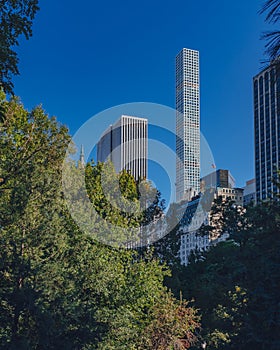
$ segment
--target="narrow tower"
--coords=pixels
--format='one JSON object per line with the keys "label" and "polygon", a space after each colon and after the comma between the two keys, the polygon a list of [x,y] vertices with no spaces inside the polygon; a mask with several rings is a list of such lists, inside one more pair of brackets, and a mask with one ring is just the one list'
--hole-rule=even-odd
{"label": "narrow tower", "polygon": [[200,189],[200,98],[199,75],[199,52],[194,50],[183,48],[176,57],[176,143],[176,152],[177,156],[176,165],[176,198],[177,202],[184,200],[189,200],[194,195],[199,193]]}
{"label": "narrow tower", "polygon": [[85,167],[85,162],[84,153],[84,149],[83,145],[81,145],[80,154],[79,160],[81,167]]}

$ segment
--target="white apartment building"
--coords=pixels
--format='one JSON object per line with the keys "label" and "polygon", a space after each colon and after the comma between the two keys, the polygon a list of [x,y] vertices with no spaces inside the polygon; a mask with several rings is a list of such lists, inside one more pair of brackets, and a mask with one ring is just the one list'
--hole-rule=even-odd
{"label": "white apartment building", "polygon": [[[195,197],[190,201],[184,201],[180,203],[178,213],[182,218],[180,224],[181,224],[180,233],[181,231],[180,240],[181,238],[179,255],[182,265],[187,265],[191,252],[196,250],[200,251],[207,250],[209,247],[227,239],[228,237],[228,233],[223,233],[219,238],[208,235],[203,236],[198,232],[202,224],[208,225],[211,220],[210,214],[205,212],[202,207],[200,200],[201,193],[200,195]],[[219,187],[217,185],[224,184],[227,182],[220,182],[218,177],[217,180],[214,198],[220,197],[221,196],[224,201],[229,200],[234,201],[239,206],[243,206],[243,188]]]}

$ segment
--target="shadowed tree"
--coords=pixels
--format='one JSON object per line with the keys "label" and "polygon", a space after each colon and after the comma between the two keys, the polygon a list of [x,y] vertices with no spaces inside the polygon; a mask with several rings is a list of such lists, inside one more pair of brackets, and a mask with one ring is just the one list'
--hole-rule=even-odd
{"label": "shadowed tree", "polygon": [[[194,298],[194,304],[201,312],[202,316],[201,320],[202,334],[207,343],[207,349],[233,350],[238,349],[242,350],[253,349],[263,350],[267,349],[276,350],[280,348],[280,343],[277,331],[280,325],[279,304],[280,306],[279,287],[280,276],[279,271],[280,261],[279,248],[280,244],[279,235],[280,229],[279,200],[275,198],[253,207],[247,207],[245,211],[237,211],[235,206],[230,205],[221,207],[219,201],[215,202],[212,211],[223,210],[217,220],[220,227],[229,233],[229,240],[211,247],[209,251],[200,253],[200,259],[192,259],[182,275],[182,285],[183,296],[188,299]],[[207,233],[211,234],[211,229],[209,225]]]}

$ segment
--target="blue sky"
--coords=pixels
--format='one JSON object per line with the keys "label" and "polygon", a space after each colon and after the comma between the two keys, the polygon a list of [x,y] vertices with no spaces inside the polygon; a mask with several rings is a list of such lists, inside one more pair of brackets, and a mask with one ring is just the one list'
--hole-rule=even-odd
{"label": "blue sky", "polygon": [[72,135],[89,118],[105,109],[121,104],[133,102],[152,102],[174,107],[175,103],[175,55],[184,47],[200,50],[201,118],[201,129],[212,150],[217,168],[230,169],[239,186],[243,186],[246,180],[254,177],[252,78],[262,67],[261,61],[264,57],[264,42],[259,40],[261,33],[270,28],[258,13],[263,1],[253,0],[212,0],[177,0],[173,1],[145,0],[96,1],[48,0],[39,4],[41,8],[37,15],[33,28],[34,36],[28,41],[22,40],[18,50],[20,61],[20,76],[14,79],[15,92],[29,109],[41,103],[48,114],[57,116],[58,120],[69,127]]}

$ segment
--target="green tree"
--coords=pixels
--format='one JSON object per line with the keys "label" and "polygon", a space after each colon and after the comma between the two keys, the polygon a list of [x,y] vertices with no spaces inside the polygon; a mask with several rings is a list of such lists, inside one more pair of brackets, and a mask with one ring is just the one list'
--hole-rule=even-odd
{"label": "green tree", "polygon": [[40,106],[30,112],[26,111],[17,98],[12,98],[10,102],[2,101],[2,106],[6,116],[0,126],[0,205],[1,209],[0,218],[1,242],[0,264],[1,278],[1,347],[6,348],[8,343],[13,348],[32,348],[37,341],[39,329],[45,328],[42,321],[44,312],[39,306],[41,289],[36,287],[38,279],[42,277],[43,265],[54,267],[54,263],[59,264],[61,250],[64,245],[62,228],[58,225],[61,208],[61,202],[59,174],[64,153],[70,139],[66,128],[58,124],[54,118],[49,118]]}
{"label": "green tree", "polygon": [[[280,52],[280,31],[278,30],[275,30],[264,33],[262,37],[267,41],[266,46],[266,52],[268,55],[269,59],[273,61],[274,60],[279,56]],[[264,4],[260,12],[262,13],[266,13],[266,20],[267,22],[275,24],[279,22],[280,16],[280,4],[279,0],[267,0]]]}
{"label": "green tree", "polygon": [[101,317],[109,326],[109,330],[105,338],[98,344],[98,349],[153,349],[157,350],[170,349],[174,349],[174,343],[180,339],[186,343],[192,344],[196,342],[197,338],[195,334],[199,328],[199,317],[196,310],[188,305],[185,301],[178,302],[166,289],[163,285],[163,278],[169,272],[155,260],[150,255],[133,263],[127,271],[125,284],[120,287],[120,302],[116,304],[109,302],[107,307],[101,310]]}
{"label": "green tree", "polygon": [[154,252],[156,256],[157,256],[169,266],[172,270],[179,267],[180,265],[179,251],[180,245],[180,238],[179,225],[177,215],[177,204],[172,202],[165,218],[165,222],[166,226],[165,231],[166,234],[153,244]]}
{"label": "green tree", "polygon": [[[93,226],[82,230],[71,216],[65,202],[66,193],[62,194],[61,183],[65,154],[70,138],[66,128],[58,124],[55,118],[49,118],[40,106],[28,112],[16,97],[7,102],[2,95],[1,107],[5,114],[0,126],[0,303],[0,349],[95,349],[154,349],[154,341],[164,328],[164,342],[172,347],[173,338],[183,337],[190,341],[195,341],[194,331],[198,322],[197,312],[182,302],[179,306],[163,284],[163,279],[170,271],[150,255],[139,258],[136,251],[110,247],[99,242],[96,238],[108,230],[97,219],[104,208],[108,209],[111,221],[118,224],[115,229],[129,227],[125,214],[115,210],[115,204],[125,205],[137,195],[135,184],[125,172],[119,177],[112,172],[109,164],[103,180],[110,189],[109,202],[100,185],[100,168],[106,165],[88,166],[84,169],[76,166],[71,161],[64,180],[66,187],[71,183],[71,176],[85,172],[89,191],[86,195],[96,200],[91,204],[99,214],[93,217]],[[77,200],[71,204],[80,205],[86,199],[80,191],[80,183],[73,182],[72,197]],[[120,182],[123,193],[122,199],[113,196]],[[160,309],[164,310],[163,323],[157,323]],[[114,181],[107,183],[109,174]],[[78,213],[84,214],[79,206]],[[93,234],[92,228],[97,232],[97,236]],[[83,219],[86,224],[86,215]]]}
{"label": "green tree", "polygon": [[201,310],[202,316],[201,322],[202,328],[202,336],[207,340],[208,348],[213,349],[217,348],[222,349],[277,349],[280,345],[276,335],[280,325],[279,305],[280,301],[278,290],[280,277],[279,267],[280,259],[279,254],[280,242],[279,235],[280,229],[279,202],[276,197],[255,207],[250,207],[243,211],[236,211],[236,207],[225,205],[225,212],[220,214],[220,228],[228,231],[230,235],[229,240],[212,247],[208,252],[201,253],[199,259],[193,259],[186,268],[182,283],[183,294],[186,299],[195,298],[194,305]]}
{"label": "green tree", "polygon": [[12,75],[19,75],[18,64],[18,57],[14,48],[19,45],[18,38],[23,34],[27,40],[32,36],[32,22],[38,9],[38,0],[1,0],[0,3],[0,87],[3,88],[6,93],[13,93]]}

